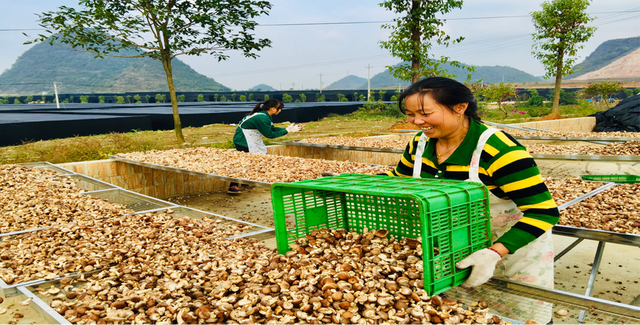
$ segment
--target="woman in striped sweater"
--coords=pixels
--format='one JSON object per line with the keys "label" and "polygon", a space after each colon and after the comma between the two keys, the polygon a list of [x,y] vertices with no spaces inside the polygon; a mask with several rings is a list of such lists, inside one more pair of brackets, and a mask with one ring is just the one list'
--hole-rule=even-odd
{"label": "woman in striped sweater", "polygon": [[477,102],[468,88],[455,80],[441,77],[429,77],[413,84],[401,94],[398,101],[400,109],[407,115],[407,120],[422,129],[408,144],[401,160],[395,169],[388,174],[394,176],[465,180],[483,183],[490,191],[492,246],[474,253],[456,264],[458,268],[472,267],[471,275],[463,286],[474,287],[485,283],[493,276],[549,288],[553,288],[553,249],[550,230],[560,217],[557,206],[542,179],[539,170],[532,157],[520,143],[505,132],[482,124],[477,113]]}

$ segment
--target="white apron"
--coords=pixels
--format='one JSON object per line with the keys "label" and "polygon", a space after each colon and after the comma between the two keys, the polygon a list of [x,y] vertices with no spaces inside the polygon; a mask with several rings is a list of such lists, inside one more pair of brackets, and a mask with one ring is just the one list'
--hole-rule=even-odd
{"label": "white apron", "polygon": [[[494,273],[494,277],[535,285],[552,289],[554,284],[553,262],[553,247],[551,229],[544,234],[512,254],[508,254],[498,264]],[[523,214],[512,200],[500,199],[489,191],[489,203],[491,219],[491,226],[492,244],[520,220]],[[473,153],[470,164],[468,181],[482,183],[478,175],[480,157],[485,143],[492,134],[501,130],[490,128],[483,132]],[[420,178],[421,160],[428,139],[423,133],[417,145],[416,158],[414,164],[413,177]]]}
{"label": "white apron", "polygon": [[263,135],[256,129],[246,129],[242,128],[242,124],[253,117],[260,113],[255,113],[251,115],[246,117],[240,122],[238,126],[241,130],[247,142],[247,145],[250,153],[260,153],[267,154],[267,149],[262,140]]}
{"label": "white apron", "polygon": [[[498,264],[494,273],[494,277],[553,289],[554,283],[553,261],[554,257],[551,230],[549,230],[541,236],[518,250],[513,254],[508,254]],[[525,319],[533,319],[542,324],[546,324],[551,320],[552,304],[530,299],[521,301],[519,297],[508,298],[509,294],[492,292],[489,288],[479,287],[473,289],[487,299],[494,298],[490,306],[496,314],[506,317]],[[500,199],[489,191],[489,200],[492,243],[509,230],[523,215],[512,200]],[[472,155],[469,171],[469,181],[477,182],[483,184],[479,178],[478,174],[480,157],[484,146],[491,135],[501,130],[489,127],[479,138],[477,146]],[[414,162],[413,177],[420,178],[421,160],[428,139],[423,133],[417,145],[416,158]]]}

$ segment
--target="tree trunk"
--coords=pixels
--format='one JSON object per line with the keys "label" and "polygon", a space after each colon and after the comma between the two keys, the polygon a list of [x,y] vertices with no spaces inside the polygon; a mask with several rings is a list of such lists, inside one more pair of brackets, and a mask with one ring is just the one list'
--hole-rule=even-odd
{"label": "tree trunk", "polygon": [[172,106],[174,123],[174,128],[178,142],[181,144],[185,142],[184,136],[183,136],[181,123],[178,108],[178,104],[172,73],[172,66],[170,56],[162,54],[162,60],[163,66],[166,74],[168,86],[170,94],[170,98]]}
{"label": "tree trunk", "polygon": [[420,46],[420,37],[421,35],[419,25],[420,27],[420,21],[418,16],[416,12],[420,5],[420,0],[413,0],[412,3],[411,13],[411,18],[414,23],[411,29],[411,39],[413,47],[412,55],[411,70],[411,82],[412,84],[420,80],[420,52],[419,54]]}
{"label": "tree trunk", "polygon": [[559,102],[561,87],[562,72],[563,64],[563,52],[561,49],[559,52],[559,60],[558,58],[559,63],[556,69],[556,75],[554,93],[552,113],[559,114]]}

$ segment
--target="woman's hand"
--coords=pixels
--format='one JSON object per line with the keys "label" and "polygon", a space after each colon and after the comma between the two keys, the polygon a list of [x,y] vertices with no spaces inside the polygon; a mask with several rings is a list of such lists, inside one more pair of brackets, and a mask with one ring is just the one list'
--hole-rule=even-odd
{"label": "woman's hand", "polygon": [[290,125],[286,127],[286,129],[288,133],[293,133],[298,132],[302,129],[301,128],[299,125],[292,123]]}
{"label": "woman's hand", "polygon": [[[473,253],[469,256],[461,261],[456,263],[456,267],[460,269],[465,269],[471,266],[473,267],[470,276],[462,285],[464,287],[469,288],[478,286],[484,284],[492,277],[497,264],[502,259],[502,255],[494,248],[487,248],[480,250]],[[504,247],[502,244],[499,245]]]}

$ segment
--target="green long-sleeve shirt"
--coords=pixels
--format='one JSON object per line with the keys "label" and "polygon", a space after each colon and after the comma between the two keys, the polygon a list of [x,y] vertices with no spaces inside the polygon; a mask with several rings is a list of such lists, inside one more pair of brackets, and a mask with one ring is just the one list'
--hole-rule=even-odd
{"label": "green long-sleeve shirt", "polygon": [[[280,128],[274,126],[270,115],[265,111],[260,111],[254,116],[247,120],[248,116],[242,119],[238,125],[242,124],[242,128],[247,129],[256,129],[264,136],[268,138],[277,138],[285,135],[289,132],[284,128]],[[247,141],[239,125],[236,129],[233,139],[234,144],[248,147]]]}
{"label": "green long-sleeve shirt", "polygon": [[[555,225],[559,219],[559,212],[556,204],[543,181],[538,168],[533,159],[526,149],[511,136],[503,131],[499,131],[490,137],[484,147],[480,159],[479,178],[493,194],[502,199],[511,199],[523,213],[523,218],[506,233],[497,240],[508,248],[511,253],[531,242]],[[421,178],[437,178],[461,180],[469,180],[469,167],[472,153],[476,147],[480,136],[488,127],[476,121],[472,121],[466,136],[461,144],[445,162],[438,164],[435,148],[438,139],[428,139],[422,159]],[[423,132],[419,132],[408,144],[399,163],[396,168],[387,174],[392,176],[412,177],[418,140]]]}

